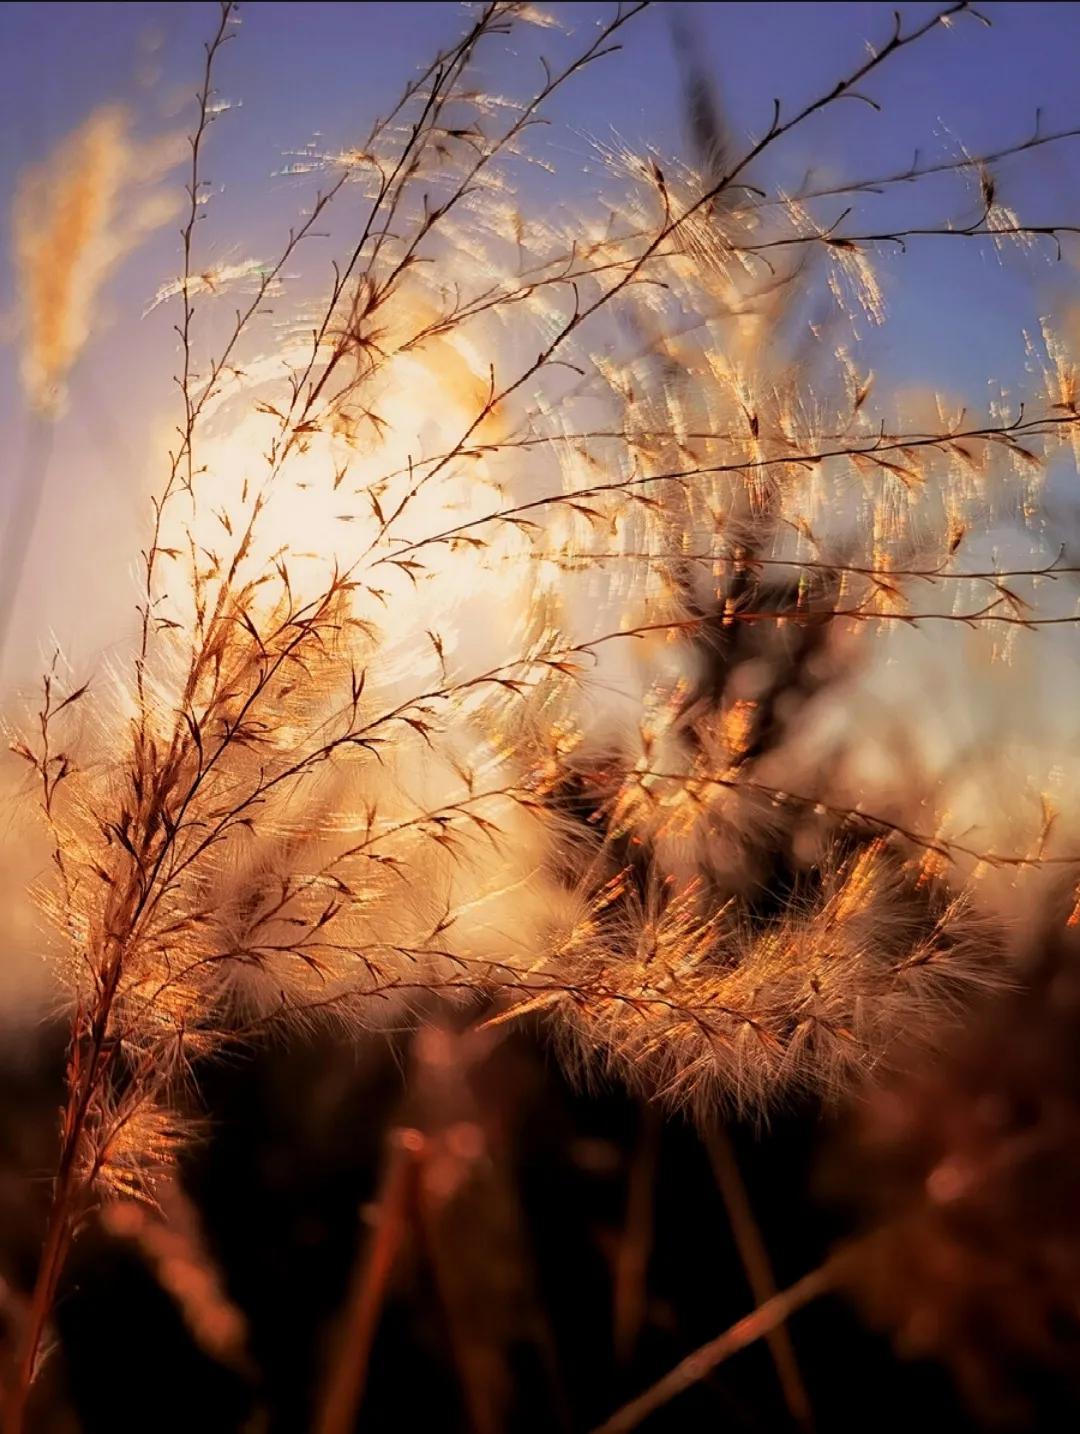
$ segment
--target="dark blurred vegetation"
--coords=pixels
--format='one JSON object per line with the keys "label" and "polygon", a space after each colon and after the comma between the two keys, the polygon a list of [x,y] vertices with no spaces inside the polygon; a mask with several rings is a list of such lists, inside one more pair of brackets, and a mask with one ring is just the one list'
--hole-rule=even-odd
{"label": "dark blurred vegetation", "polygon": [[[57,1314],[61,1348],[52,1358],[37,1428],[95,1431],[302,1431],[312,1424],[355,1268],[363,1264],[386,1163],[389,1132],[402,1124],[428,1134],[435,1216],[409,1220],[378,1324],[356,1429],[586,1430],[754,1304],[705,1146],[689,1123],[664,1121],[613,1089],[585,1092],[568,1085],[537,1035],[513,1030],[477,1059],[474,1039],[437,1024],[389,1044],[374,1038],[363,1050],[320,1034],[230,1058],[203,1074],[203,1098],[215,1114],[182,1177],[201,1214],[207,1248],[248,1324],[250,1369],[231,1371],[199,1351],[178,1309],[133,1243],[94,1231],[78,1247]],[[959,1431],[985,1427],[962,1410],[947,1374],[932,1364],[900,1362],[845,1301],[827,1297],[796,1316],[790,1328],[817,1429],[908,1430],[920,1422]],[[780,1286],[817,1264],[844,1228],[845,1216],[820,1197],[820,1152],[837,1144],[832,1121],[816,1109],[791,1109],[766,1124],[727,1127]],[[758,1343],[652,1418],[649,1430],[780,1430],[792,1426],[765,1343]],[[48,1167],[41,1136],[60,1091],[58,1061],[48,1072],[4,1067],[5,1232],[29,1278],[36,1250],[15,1164]],[[1034,1386],[1024,1424],[1032,1429],[1070,1427],[1058,1390]],[[69,1405],[78,1424],[62,1422]]]}

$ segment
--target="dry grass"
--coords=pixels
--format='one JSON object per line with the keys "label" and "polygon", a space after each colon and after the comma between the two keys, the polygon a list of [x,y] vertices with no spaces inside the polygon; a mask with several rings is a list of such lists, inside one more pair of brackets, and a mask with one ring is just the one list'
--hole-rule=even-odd
{"label": "dry grass", "polygon": [[[988,669],[1001,642],[1078,622],[1075,608],[1039,605],[1077,570],[1032,530],[1029,560],[966,563],[966,551],[1003,515],[1036,512],[1044,463],[1077,439],[1076,377],[1065,348],[1050,346],[1043,389],[975,417],[939,405],[933,423],[877,388],[841,345],[801,340],[808,303],[831,294],[834,329],[883,310],[874,261],[883,245],[949,238],[975,244],[1059,243],[1069,225],[1027,225],[997,200],[992,164],[1077,133],[1044,134],[988,155],[782,196],[754,187],[762,157],[822,110],[861,93],[876,71],[975,13],[964,3],[892,36],[858,67],[740,151],[724,136],[698,76],[689,86],[701,168],[610,152],[610,203],[595,213],[541,221],[516,199],[510,177],[550,96],[611,55],[643,6],[622,5],[570,59],[508,105],[474,92],[474,55],[537,18],[519,4],[484,4],[354,152],[306,158],[323,183],[272,262],[208,266],[196,244],[217,75],[236,15],[226,2],[207,55],[189,161],[182,277],[157,296],[178,310],[180,417],[144,552],[138,629],[127,673],[68,687],[54,665],[33,732],[14,745],[37,778],[54,864],[41,898],[56,934],[49,956],[71,1020],[67,1089],[50,1225],[4,1427],[19,1434],[59,1276],[78,1229],[99,1201],[155,1198],[188,1134],[179,1094],[213,1054],[281,1025],[333,1017],[366,1029],[404,1018],[435,995],[474,1004],[490,1028],[540,1010],[571,1061],[708,1116],[723,1105],[761,1111],[791,1090],[840,1098],[916,1043],[935,1049],[975,996],[1010,979],[1008,933],[987,915],[986,873],[1072,866],[1048,811],[1027,847],[979,841],[942,791],[889,793],[865,811],[840,753],[815,770],[798,745],[896,628],[961,630]],[[44,253],[27,364],[35,392],[60,384],[82,339],[95,284]],[[944,173],[979,190],[978,217],[881,232],[858,218],[878,190]],[[298,308],[269,349],[263,308],[284,306],[292,267],[343,205],[351,215],[321,303]],[[86,234],[60,247],[73,258],[106,223],[116,186],[101,157],[78,167],[78,207],[55,185],[48,201]],[[202,309],[233,289],[243,294],[231,333],[213,356],[201,350]],[[838,194],[856,213],[828,219]]]}

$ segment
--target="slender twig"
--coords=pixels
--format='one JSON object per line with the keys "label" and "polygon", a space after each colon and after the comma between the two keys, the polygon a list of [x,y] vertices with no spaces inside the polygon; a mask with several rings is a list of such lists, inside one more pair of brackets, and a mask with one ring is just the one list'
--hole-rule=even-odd
{"label": "slender twig", "polygon": [[[800,204],[819,199],[849,194],[877,194],[889,187],[912,183],[927,177],[948,173],[984,172],[989,166],[1046,145],[1080,137],[1080,128],[1069,128],[1044,134],[1040,133],[1037,122],[1036,131],[1025,140],[973,155],[921,164],[917,154],[908,168],[873,177],[802,189],[790,197]],[[745,208],[751,210],[790,203],[790,199],[778,198],[749,203]]]}
{"label": "slender twig", "polygon": [[[722,1127],[714,1126],[709,1132],[705,1141],[710,1160],[727,1212],[739,1255],[753,1296],[759,1308],[777,1295],[777,1288],[766,1245],[754,1213],[731,1139]],[[794,1423],[806,1432],[812,1430],[814,1424],[811,1403],[801,1375],[790,1335],[782,1323],[765,1335],[787,1408]]]}
{"label": "slender twig", "polygon": [[729,1358],[777,1329],[793,1314],[819,1297],[836,1289],[845,1277],[850,1254],[844,1252],[833,1256],[822,1265],[785,1290],[773,1296],[757,1309],[682,1361],[657,1383],[619,1410],[595,1430],[593,1434],[627,1434],[657,1410],[691,1388]]}
{"label": "slender twig", "polygon": [[624,1226],[616,1251],[613,1297],[613,1340],[616,1359],[624,1365],[631,1360],[645,1320],[649,1262],[652,1249],[655,1193],[661,1130],[660,1118],[655,1106],[647,1105],[643,1112],[638,1140],[630,1165]]}
{"label": "slender twig", "polygon": [[1057,255],[1061,257],[1060,236],[1080,234],[1080,226],[1067,224],[1041,225],[1014,223],[988,223],[980,221],[973,224],[952,226],[945,224],[908,227],[876,232],[862,232],[853,234],[837,233],[832,229],[806,234],[786,236],[751,244],[732,245],[734,252],[755,253],[781,248],[819,243],[838,251],[851,250],[864,245],[891,243],[903,248],[906,240],[912,238],[989,238],[997,240],[1008,238],[1051,238],[1057,242]]}
{"label": "slender twig", "polygon": [[655,474],[635,475],[548,494],[513,505],[508,505],[397,547],[373,560],[372,567],[396,563],[428,547],[448,543],[497,523],[515,524],[530,514],[554,506],[570,506],[583,500],[618,493],[631,494],[654,485],[687,484],[706,478],[735,473],[752,474],[778,468],[812,467],[834,459],[867,460],[887,473],[891,471],[883,455],[936,448],[947,454],[950,446],[967,441],[1018,441],[1021,436],[1036,437],[1065,431],[1080,424],[1080,414],[1067,412],[1026,419],[1022,415],[1013,421],[968,428],[901,440],[874,440],[782,455],[692,466]]}
{"label": "slender twig", "polygon": [[416,1190],[425,1144],[423,1135],[415,1129],[398,1129],[391,1138],[388,1165],[374,1218],[375,1227],[366,1258],[357,1265],[334,1355],[322,1393],[320,1407],[313,1426],[317,1434],[351,1434],[366,1381],[371,1352],[390,1281],[415,1217]]}

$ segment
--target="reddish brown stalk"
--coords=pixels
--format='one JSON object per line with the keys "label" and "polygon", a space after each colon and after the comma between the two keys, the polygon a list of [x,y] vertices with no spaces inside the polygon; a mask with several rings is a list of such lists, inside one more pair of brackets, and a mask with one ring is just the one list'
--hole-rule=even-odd
{"label": "reddish brown stalk", "polygon": [[[777,1288],[766,1246],[752,1208],[731,1140],[723,1129],[715,1128],[706,1138],[706,1147],[726,1209],[739,1255],[754,1299],[760,1307],[777,1295]],[[812,1430],[814,1422],[809,1397],[802,1379],[791,1338],[783,1324],[779,1322],[765,1337],[787,1407],[793,1422],[806,1432]]]}
{"label": "reddish brown stalk", "polygon": [[628,1184],[625,1223],[616,1253],[613,1298],[613,1335],[616,1360],[625,1365],[631,1360],[644,1323],[649,1260],[652,1248],[655,1193],[661,1126],[660,1116],[654,1105],[644,1109],[638,1143],[632,1160]]}
{"label": "reddish brown stalk", "polygon": [[71,1223],[68,1212],[67,1194],[70,1187],[70,1176],[57,1177],[54,1199],[36,1281],[26,1313],[21,1345],[16,1359],[14,1376],[5,1396],[3,1411],[3,1434],[22,1434],[31,1390],[38,1366],[38,1353],[52,1308],[59,1277],[71,1241]]}
{"label": "reddish brown stalk", "polygon": [[390,1144],[389,1162],[377,1208],[376,1223],[366,1259],[357,1267],[335,1353],[324,1388],[321,1406],[314,1424],[315,1434],[351,1434],[364,1388],[371,1351],[389,1283],[413,1219],[419,1174],[425,1146],[424,1136],[416,1129],[396,1130]]}
{"label": "reddish brown stalk", "polygon": [[76,1017],[68,1066],[68,1098],[62,1121],[61,1146],[42,1254],[15,1363],[14,1373],[5,1398],[3,1414],[3,1434],[22,1434],[31,1390],[37,1370],[39,1352],[73,1236],[81,1214],[85,1184],[80,1180],[78,1164],[88,1115],[96,1088],[110,1059],[105,1042],[108,1019],[119,976],[119,958],[114,963],[112,976],[105,979],[91,1024],[89,1058],[85,1063],[81,1045],[83,1017],[81,1011]]}
{"label": "reddish brown stalk", "polygon": [[779,1328],[792,1314],[819,1297],[836,1289],[846,1272],[849,1256],[842,1251],[785,1290],[777,1294],[716,1338],[702,1346],[641,1395],[625,1405],[595,1430],[593,1434],[624,1434],[636,1428],[653,1413],[703,1379],[728,1358]]}

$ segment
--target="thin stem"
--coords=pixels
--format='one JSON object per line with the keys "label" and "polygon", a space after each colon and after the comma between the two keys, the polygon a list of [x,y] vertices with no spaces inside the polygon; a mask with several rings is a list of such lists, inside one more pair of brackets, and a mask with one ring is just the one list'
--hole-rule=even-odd
{"label": "thin stem", "polygon": [[648,1271],[653,1242],[655,1191],[661,1129],[660,1116],[655,1106],[649,1105],[644,1110],[637,1146],[633,1155],[628,1184],[625,1223],[616,1254],[613,1300],[614,1349],[617,1361],[625,1365],[631,1360],[644,1322]]}
{"label": "thin stem", "polygon": [[425,1143],[423,1135],[415,1129],[396,1130],[391,1142],[389,1163],[378,1205],[377,1221],[366,1259],[357,1266],[335,1357],[325,1385],[321,1407],[314,1426],[315,1434],[351,1434],[366,1380],[372,1347],[391,1277],[403,1247],[414,1215],[417,1181]]}
{"label": "thin stem", "polygon": [[181,236],[183,258],[180,287],[184,313],[177,328],[182,354],[182,370],[176,381],[181,391],[184,413],[179,446],[173,455],[168,476],[160,497],[154,500],[154,524],[151,540],[144,556],[144,582],[139,650],[135,666],[141,740],[145,740],[148,714],[145,681],[152,616],[154,576],[160,545],[163,512],[172,496],[183,467],[183,487],[190,492],[193,484],[193,447],[195,426],[202,403],[193,395],[192,342],[192,323],[194,311],[191,301],[195,228],[201,212],[201,192],[204,186],[200,166],[203,143],[214,116],[211,108],[214,66],[221,47],[229,37],[229,27],[235,12],[234,0],[222,0],[218,26],[212,39],[206,46],[202,81],[196,97],[198,117],[190,139],[190,169],[187,188],[188,208]]}
{"label": "thin stem", "polygon": [[3,1413],[3,1434],[22,1434],[30,1394],[38,1367],[38,1354],[55,1299],[58,1282],[71,1240],[72,1230],[67,1197],[70,1180],[68,1176],[57,1180],[45,1240],[16,1363],[16,1373],[5,1399]]}
{"label": "thin stem", "polygon": [[779,1328],[793,1313],[839,1286],[847,1268],[849,1256],[842,1251],[785,1290],[777,1294],[716,1338],[700,1347],[644,1393],[625,1405],[595,1430],[592,1434],[627,1434],[660,1408],[689,1389],[704,1378],[728,1358]]}
{"label": "thin stem", "polygon": [[964,440],[1003,443],[1007,448],[1021,436],[1042,437],[1080,425],[1080,414],[1071,412],[967,429],[883,442],[880,437],[849,445],[837,445],[806,452],[792,451],[783,455],[696,466],[652,474],[610,480],[575,489],[562,490],[511,506],[503,507],[403,545],[373,560],[371,567],[399,563],[412,554],[432,546],[449,543],[486,526],[502,523],[530,526],[520,521],[524,516],[550,507],[571,506],[580,500],[620,493],[631,493],[658,484],[686,484],[694,480],[736,473],[751,475],[779,468],[813,467],[831,460],[867,461],[890,473],[897,465],[881,461],[884,454],[896,453],[903,458],[910,450],[939,449],[944,453]]}
{"label": "thin stem", "polygon": [[[722,1128],[715,1128],[707,1135],[706,1146],[715,1177],[726,1209],[737,1248],[753,1297],[760,1307],[778,1293],[765,1242],[755,1216],[730,1137]],[[814,1422],[809,1396],[802,1379],[791,1338],[782,1323],[764,1334],[792,1421],[805,1431],[812,1431]]]}

